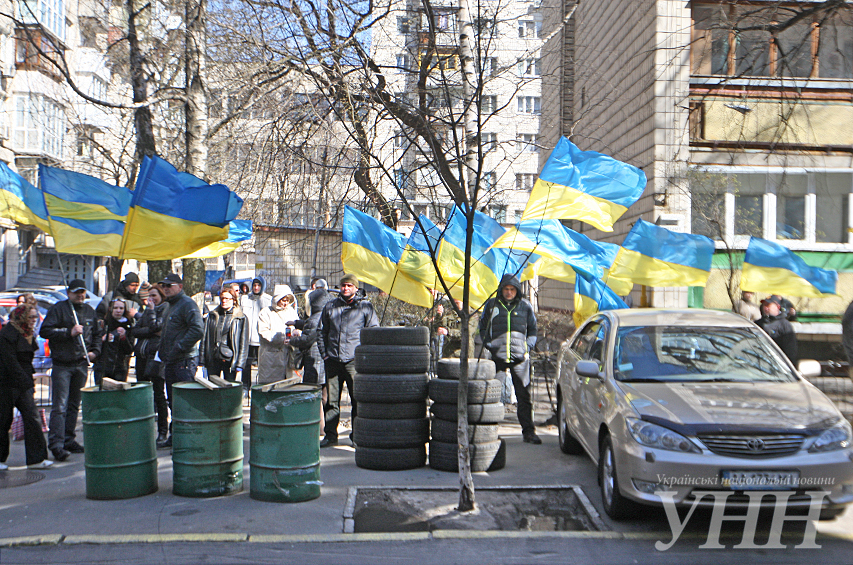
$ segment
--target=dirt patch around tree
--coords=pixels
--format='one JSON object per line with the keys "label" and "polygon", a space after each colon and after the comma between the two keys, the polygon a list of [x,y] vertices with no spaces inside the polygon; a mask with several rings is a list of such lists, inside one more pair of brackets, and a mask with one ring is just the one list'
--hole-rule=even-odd
{"label": "dirt patch around tree", "polygon": [[517,531],[603,531],[608,530],[580,488],[575,486],[557,486],[553,487],[480,487],[475,492],[477,507],[474,512],[460,512],[456,510],[459,494],[456,488],[354,487],[350,490],[344,516],[344,533],[385,532],[419,532],[440,530]]}

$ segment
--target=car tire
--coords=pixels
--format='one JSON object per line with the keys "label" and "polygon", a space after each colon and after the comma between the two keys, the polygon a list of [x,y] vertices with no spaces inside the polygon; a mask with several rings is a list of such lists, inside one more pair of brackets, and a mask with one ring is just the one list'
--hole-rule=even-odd
{"label": "car tire", "polygon": [[[505,412],[504,405],[499,402],[488,404],[478,404],[468,405],[468,424],[495,424],[499,423],[503,420]],[[437,418],[449,421],[454,421],[457,417],[457,405],[448,403],[433,403],[430,409],[431,413]]]}
{"label": "car tire", "polygon": [[415,447],[399,448],[373,448],[357,445],[355,453],[355,462],[358,467],[371,470],[390,471],[416,469],[426,465],[426,444]]}
{"label": "car tire", "polygon": [[[568,428],[567,417],[567,409],[560,393],[559,400],[558,431],[560,448],[563,453],[571,455],[577,455],[583,453],[583,447],[571,434]],[[358,406],[359,410],[361,410],[361,405]]]}
{"label": "car tire", "polygon": [[369,419],[388,419],[392,420],[425,418],[427,414],[426,401],[414,402],[382,403],[358,401],[357,408],[358,416]]}
{"label": "car tire", "polygon": [[360,345],[396,345],[429,346],[429,329],[425,326],[418,327],[385,327],[363,328],[360,333]]}
{"label": "car tire", "polygon": [[[473,380],[468,382],[468,404],[488,404],[499,402],[501,393],[502,385],[501,381],[494,379],[489,380]],[[456,403],[458,396],[458,385],[459,381],[454,380],[432,379],[429,384],[429,398],[435,402],[444,403]]]}
{"label": "car tire", "polygon": [[428,418],[391,420],[385,419],[369,419],[358,416],[354,419],[352,436],[354,443],[359,446],[378,448],[396,448],[415,447],[427,443],[429,439],[429,422]]}
{"label": "car tire", "polygon": [[[454,472],[458,471],[458,443],[441,442],[433,440],[429,442],[429,466],[434,469],[443,471]],[[483,472],[489,470],[496,458],[501,446],[501,440],[487,443],[475,443],[469,444],[469,457],[471,472]]]}
{"label": "car tire", "polygon": [[614,520],[622,520],[630,515],[635,506],[631,501],[623,497],[618,486],[618,477],[611,437],[607,435],[603,438],[599,454],[598,471],[600,490],[602,497],[602,504],[607,515]]}
{"label": "car tire", "polygon": [[425,373],[429,370],[430,352],[428,346],[402,345],[358,345],[355,350],[355,368],[358,373],[375,374]]}
{"label": "car tire", "polygon": [[[480,380],[489,380],[494,379],[496,374],[495,365],[493,361],[486,359],[468,359],[468,377],[469,381]],[[452,358],[438,360],[436,367],[437,376],[441,379],[456,380],[460,380],[461,370],[460,360]]]}
{"label": "car tire", "polygon": [[489,472],[497,471],[505,468],[506,464],[506,441],[502,438],[498,441],[500,442],[500,446],[496,455],[491,465],[487,470]]}
{"label": "car tire", "polygon": [[385,403],[386,404],[419,402],[427,400],[429,385],[429,378],[426,372],[409,374],[405,373],[399,374],[379,374],[357,373],[353,378],[353,396],[357,402]]}
{"label": "car tire", "polygon": [[[431,439],[437,441],[449,443],[455,443],[457,440],[457,423],[454,421],[443,420],[438,418],[434,418],[431,423]],[[469,443],[488,443],[498,440],[499,426],[496,424],[468,424],[468,437]],[[361,404],[358,408],[361,415]]]}

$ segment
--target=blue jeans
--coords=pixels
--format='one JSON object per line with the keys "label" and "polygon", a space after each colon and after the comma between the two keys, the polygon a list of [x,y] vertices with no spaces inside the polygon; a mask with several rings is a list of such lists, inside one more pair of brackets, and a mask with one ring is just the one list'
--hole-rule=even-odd
{"label": "blue jeans", "polygon": [[85,362],[75,365],[62,365],[54,362],[51,372],[51,385],[52,405],[49,423],[48,446],[51,450],[58,450],[73,443],[76,437],[75,430],[77,422],[81,399],[81,389],[86,383],[88,375],[88,366]]}
{"label": "blue jeans", "polygon": [[169,408],[172,409],[172,384],[180,382],[193,382],[198,366],[197,358],[193,357],[164,364],[164,375]]}

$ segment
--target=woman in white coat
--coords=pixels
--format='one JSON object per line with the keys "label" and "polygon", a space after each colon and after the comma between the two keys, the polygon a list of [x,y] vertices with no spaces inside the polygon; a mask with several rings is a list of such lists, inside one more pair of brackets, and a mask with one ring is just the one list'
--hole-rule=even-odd
{"label": "woman in white coat", "polygon": [[[258,384],[275,382],[289,377],[292,372],[290,365],[292,349],[289,344],[288,322],[292,323],[298,319],[295,296],[288,285],[276,285],[274,291],[272,305],[261,310],[258,319],[258,330],[260,341],[258,360],[257,380]],[[291,325],[290,332],[297,332]]]}

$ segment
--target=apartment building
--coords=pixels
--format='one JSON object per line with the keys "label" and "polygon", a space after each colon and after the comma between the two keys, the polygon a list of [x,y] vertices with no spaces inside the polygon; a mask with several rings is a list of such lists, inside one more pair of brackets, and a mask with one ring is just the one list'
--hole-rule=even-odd
{"label": "apartment building", "polygon": [[[549,151],[539,137],[542,103],[540,51],[542,43],[542,20],[538,0],[512,0],[508,2],[469,2],[474,30],[474,82],[482,88],[479,110],[478,143],[482,151],[479,179],[483,193],[479,203],[482,210],[503,224],[512,224],[520,218],[538,171],[540,153]],[[432,149],[416,139],[413,133],[393,119],[379,119],[375,131],[375,146],[387,173],[383,179],[383,192],[401,208],[401,229],[412,225],[413,217],[400,203],[396,188],[400,189],[417,214],[424,213],[438,223],[445,219],[452,202],[433,165]],[[443,149],[452,163],[462,156],[455,148],[464,146],[459,125],[468,99],[464,93],[459,56],[459,1],[441,0],[433,3],[435,44],[426,86],[430,118],[441,139]],[[373,31],[370,44],[372,57],[379,64],[398,103],[416,106],[419,69],[431,43],[430,22],[421,2],[391,1],[389,13]]]}
{"label": "apartment building", "polygon": [[777,241],[805,257],[810,264],[839,270],[838,297],[823,299],[792,298],[801,313],[838,314],[853,299],[853,214],[853,104],[853,11],[848,4],[825,10],[817,2],[741,1],[603,0],[592,2],[544,0],[542,9],[548,42],[543,48],[543,70],[549,77],[543,88],[543,142],[550,145],[561,135],[569,135],[580,148],[600,151],[644,169],[649,183],[641,200],[617,223],[614,233],[600,233],[576,222],[573,227],[595,238],[619,243],[638,217],[673,230],[704,234],[716,240],[715,268],[706,288],[635,288],[635,304],[731,308],[726,285],[731,260],[737,268],[750,235]]}

